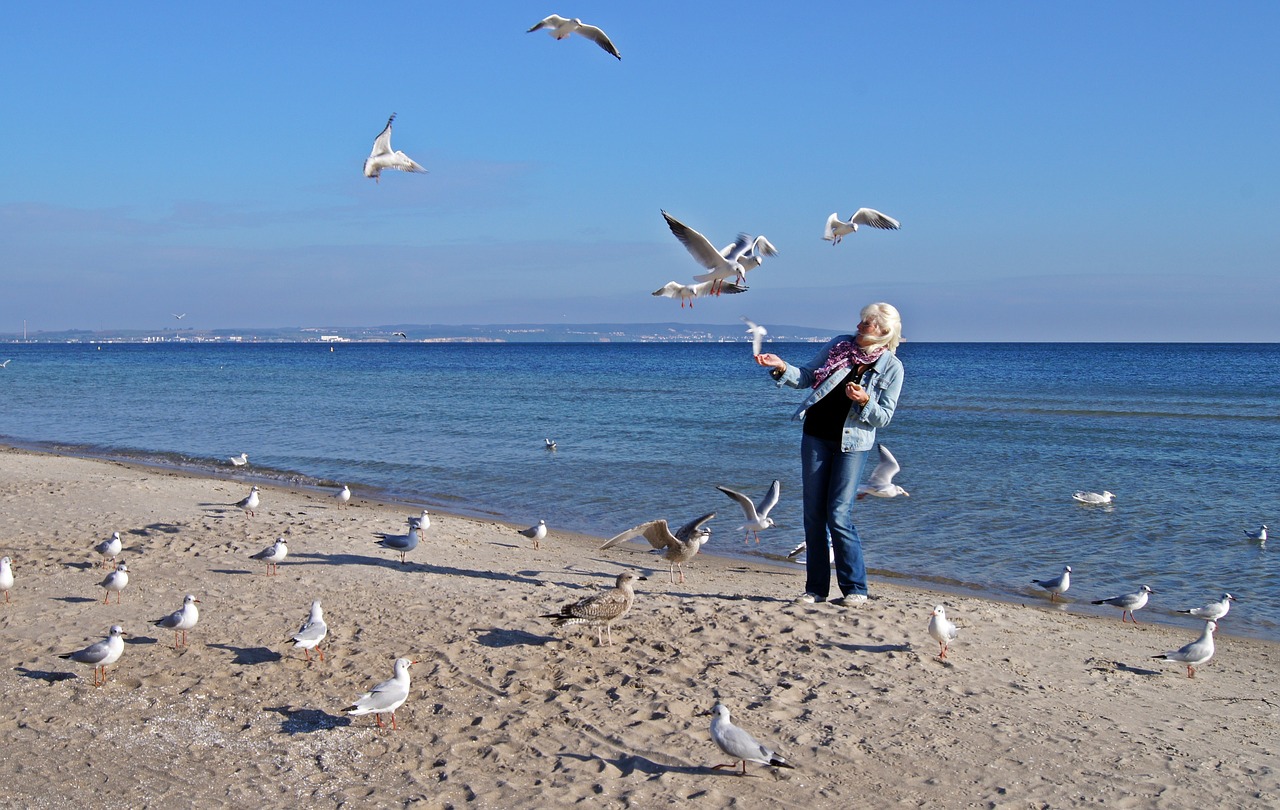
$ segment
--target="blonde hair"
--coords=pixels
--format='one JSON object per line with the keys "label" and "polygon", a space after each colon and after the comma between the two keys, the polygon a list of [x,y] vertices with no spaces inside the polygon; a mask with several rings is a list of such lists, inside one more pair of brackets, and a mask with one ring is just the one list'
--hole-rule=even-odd
{"label": "blonde hair", "polygon": [[902,339],[901,332],[901,318],[897,309],[890,304],[882,302],[868,304],[860,311],[860,320],[871,320],[878,324],[885,333],[883,336],[876,337],[866,336],[870,344],[867,348],[882,345],[894,353]]}

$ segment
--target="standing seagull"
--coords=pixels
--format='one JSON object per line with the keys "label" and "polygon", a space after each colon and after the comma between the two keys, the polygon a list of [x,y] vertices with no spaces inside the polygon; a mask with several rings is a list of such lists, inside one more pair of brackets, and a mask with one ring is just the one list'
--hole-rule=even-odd
{"label": "standing seagull", "polygon": [[900,470],[899,464],[886,446],[878,444],[879,460],[867,482],[858,487],[856,498],[860,500],[869,495],[884,498],[892,498],[900,495],[909,498],[909,493],[902,487],[891,482]]}
{"label": "standing seagull", "polygon": [[747,333],[752,336],[752,352],[753,356],[759,355],[761,352],[763,340],[768,333],[766,328],[755,323],[745,316],[740,317],[747,326]]}
{"label": "standing seagull", "polygon": [[1187,678],[1193,678],[1195,673],[1195,666],[1208,662],[1214,656],[1214,646],[1213,635],[1217,628],[1216,621],[1210,620],[1205,623],[1205,629],[1199,638],[1175,651],[1169,651],[1152,657],[1156,659],[1161,659],[1179,662],[1187,665]]}
{"label": "standing seagull", "polygon": [[939,659],[945,659],[949,644],[957,638],[958,632],[956,625],[946,618],[944,606],[936,605],[928,624],[928,632],[940,645]]}
{"label": "standing seagull", "polygon": [[355,716],[374,713],[377,726],[382,728],[381,714],[388,712],[391,716],[391,728],[396,730],[395,712],[408,698],[410,691],[410,680],[409,667],[418,662],[402,657],[395,661],[393,678],[380,683],[362,695],[346,710],[349,715]]}
{"label": "standing seagull", "polygon": [[[185,595],[183,606],[177,611],[154,622],[155,626],[175,630],[175,649],[186,645],[187,641],[186,631],[195,627],[199,618],[199,612],[195,606],[200,601],[193,595]],[[181,633],[181,646],[179,642],[179,633]]]}
{"label": "standing seagull", "polygon": [[1251,531],[1245,530],[1245,534],[1248,539],[1265,544],[1267,540],[1268,526],[1263,523],[1257,531]]}
{"label": "standing seagull", "polygon": [[294,642],[294,648],[303,648],[305,659],[311,662],[310,650],[315,649],[321,661],[325,659],[320,645],[327,636],[328,629],[323,617],[323,611],[319,600],[314,600],[311,605],[309,616],[302,624],[297,632],[289,640]]}
{"label": "standing seagull", "polygon": [[235,506],[246,512],[250,516],[256,516],[256,509],[260,503],[259,489],[256,485],[251,487],[249,495],[237,502]]}
{"label": "standing seagull", "polygon": [[1231,593],[1224,592],[1219,600],[1210,602],[1198,608],[1177,611],[1177,613],[1189,615],[1207,620],[1217,621],[1226,616],[1230,609],[1230,603],[1236,599]]}
{"label": "standing seagull", "polygon": [[424,531],[430,527],[431,523],[428,510],[423,509],[420,516],[408,516],[407,521],[410,530],[415,528],[420,531]]}
{"label": "standing seagull", "polygon": [[[681,308],[684,308],[686,300],[693,308],[693,299],[700,297],[706,297],[712,294],[712,289],[716,283],[710,281],[688,285],[672,280],[651,294],[658,297],[678,298],[681,302]],[[747,291],[747,287],[729,282],[723,282],[715,294],[734,294]]]}
{"label": "standing seagull", "polygon": [[535,550],[540,548],[540,542],[547,536],[547,528],[544,520],[539,520],[537,525],[522,530],[518,530],[518,533],[533,540],[533,547]]}
{"label": "standing seagull", "polygon": [[122,541],[119,532],[115,531],[111,537],[99,543],[93,547],[94,551],[103,557],[99,564],[104,567],[108,565],[115,566],[115,558],[122,552]]}
{"label": "standing seagull", "polygon": [[833,246],[837,244],[847,235],[851,233],[856,233],[860,225],[865,225],[881,229],[895,230],[900,228],[900,222],[876,210],[864,207],[859,209],[846,221],[842,221],[836,212],[829,215],[824,231],[823,239],[832,242]]}
{"label": "standing seagull", "polygon": [[244,466],[248,464],[248,458],[247,453],[242,452],[239,456],[228,457],[228,462],[233,466]]}
{"label": "standing seagull", "polygon": [[122,562],[116,569],[109,574],[100,584],[105,590],[104,599],[104,604],[108,604],[110,593],[114,591],[117,595],[117,604],[120,604],[121,598],[121,593],[129,582],[128,569],[126,564]]}
{"label": "standing seagull", "polygon": [[1039,580],[1035,579],[1031,580],[1032,584],[1036,584],[1050,593],[1051,601],[1057,601],[1057,596],[1066,592],[1070,586],[1070,575],[1072,571],[1071,566],[1064,566],[1061,574],[1054,578],[1043,580]]}
{"label": "standing seagull", "polygon": [[645,537],[654,549],[665,550],[664,557],[670,562],[669,573],[669,581],[675,583],[675,570],[679,570],[681,583],[686,582],[682,564],[693,559],[703,544],[710,539],[711,531],[703,526],[717,514],[713,512],[704,515],[680,527],[673,536],[669,529],[667,521],[663,519],[651,521],[632,528],[610,539],[599,548],[603,550],[616,546],[629,539],[639,536]]}
{"label": "standing seagull", "polygon": [[1149,595],[1155,592],[1149,586],[1144,584],[1136,591],[1105,599],[1092,601],[1093,605],[1107,604],[1122,609],[1122,622],[1124,622],[1126,613],[1132,622],[1137,625],[1134,611],[1143,608],[1147,603]]}
{"label": "standing seagull", "polygon": [[335,493],[334,497],[336,500],[339,508],[341,508],[349,503],[351,496],[351,491],[348,486],[344,484],[343,488],[339,492]]}
{"label": "standing seagull", "polygon": [[13,587],[15,582],[10,557],[7,556],[0,558],[0,591],[4,592],[5,600],[6,604],[10,602],[10,591]]}
{"label": "standing seagull", "polygon": [[711,272],[693,277],[698,282],[708,282],[712,284],[711,292],[718,295],[724,280],[733,277],[742,277],[745,271],[739,259],[751,248],[751,241],[748,234],[740,233],[734,243],[721,250],[717,250],[704,235],[680,222],[663,210],[662,214],[670,230],[698,263]]}
{"label": "standing seagull", "polygon": [[278,574],[278,563],[284,560],[288,553],[288,548],[284,538],[280,536],[272,545],[251,556],[252,559],[263,560],[266,564],[267,576]]}
{"label": "standing seagull", "polygon": [[402,564],[406,564],[406,554],[416,548],[420,539],[420,529],[411,525],[406,535],[381,534],[381,539],[377,541],[378,545],[387,549],[399,552]]}
{"label": "standing seagull", "polygon": [[630,610],[635,598],[633,583],[638,580],[647,580],[647,577],[637,575],[631,572],[623,572],[617,576],[615,587],[562,607],[558,613],[544,614],[541,618],[550,618],[556,627],[583,624],[595,627],[597,631],[597,646],[601,645],[601,626],[608,633],[609,645],[611,645],[611,624],[623,616]]}
{"label": "standing seagull", "polygon": [[718,701],[713,708],[703,714],[712,716],[710,732],[713,740],[724,753],[734,758],[735,762],[713,766],[713,770],[736,767],[741,762],[741,773],[745,775],[747,761],[769,766],[795,769],[782,756],[758,742],[745,730],[732,724],[729,709]]}
{"label": "standing seagull", "polygon": [[744,537],[744,542],[748,542],[752,533],[759,544],[759,532],[775,525],[773,519],[767,516],[776,505],[780,497],[780,481],[775,479],[758,507],[750,498],[739,492],[720,486],[715,487],[738,503],[744,511],[746,523],[737,529],[747,531],[748,535]]}
{"label": "standing seagull", "polygon": [[94,686],[99,687],[106,683],[106,667],[116,662],[120,657],[124,648],[123,636],[126,634],[120,625],[113,625],[110,629],[108,637],[80,650],[58,656],[63,659],[73,660],[79,663],[95,665],[94,678]]}
{"label": "standing seagull", "polygon": [[1078,502],[1089,505],[1106,505],[1111,504],[1115,497],[1113,493],[1104,490],[1102,493],[1098,493],[1082,491],[1077,491],[1073,493],[1073,499]]}
{"label": "standing seagull", "polygon": [[527,34],[544,28],[549,34],[557,40],[562,40],[575,33],[580,35],[594,42],[607,52],[620,60],[620,54],[606,34],[600,28],[583,23],[579,18],[568,19],[552,14],[528,29]]}
{"label": "standing seagull", "polygon": [[407,172],[426,173],[426,169],[411,159],[402,151],[392,151],[391,144],[392,123],[396,117],[396,113],[392,113],[384,129],[377,137],[369,157],[365,161],[363,171],[365,176],[374,178],[376,182],[380,182],[380,173],[387,168]]}

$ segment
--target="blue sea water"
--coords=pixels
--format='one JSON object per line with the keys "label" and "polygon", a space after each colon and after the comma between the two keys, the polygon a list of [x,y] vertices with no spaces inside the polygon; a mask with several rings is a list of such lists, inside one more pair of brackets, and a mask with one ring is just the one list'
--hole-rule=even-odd
{"label": "blue sea water", "polygon": [[[305,484],[350,483],[355,490],[437,509],[606,536],[655,517],[678,522],[718,509],[710,552],[779,557],[802,540],[798,425],[789,419],[803,393],[775,387],[742,343],[642,344],[337,344],[302,344],[17,344],[3,348],[12,363],[0,372],[0,436],[12,443],[207,469],[244,450],[254,466],[225,474],[281,478]],[[906,344],[899,350],[907,375],[897,416],[879,437],[897,455],[910,499],[863,501],[855,509],[873,578],[899,577],[1014,601],[1044,600],[1030,582],[1073,566],[1070,611],[1148,583],[1156,592],[1145,616],[1194,625],[1173,611],[1200,605],[1227,589],[1239,598],[1222,631],[1280,640],[1280,558],[1243,535],[1265,522],[1280,529],[1276,456],[1280,443],[1280,344]],[[760,546],[743,544],[737,507],[714,488],[718,483],[759,498],[775,476],[782,481],[782,499]],[[1116,492],[1112,507],[1084,507],[1070,499],[1076,489]],[[819,348],[812,344],[771,344],[770,350],[792,361],[805,361]],[[547,436],[559,442],[556,453],[543,449]]]}

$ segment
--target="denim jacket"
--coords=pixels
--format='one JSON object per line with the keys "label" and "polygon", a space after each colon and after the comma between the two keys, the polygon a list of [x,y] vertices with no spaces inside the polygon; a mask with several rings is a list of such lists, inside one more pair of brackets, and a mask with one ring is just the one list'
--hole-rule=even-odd
{"label": "denim jacket", "polygon": [[[895,411],[904,378],[903,366],[893,352],[885,351],[857,382],[868,391],[870,398],[864,407],[852,402],[842,433],[841,452],[869,451],[875,444],[876,428],[888,426]],[[795,388],[811,388],[815,379],[814,372],[825,364],[830,350],[839,342],[856,340],[853,335],[839,335],[827,343],[815,357],[806,364],[798,366],[789,363],[781,375],[776,378],[778,386],[786,385]],[[793,420],[802,420],[806,410],[839,384],[843,375],[834,373],[808,395],[793,415]]]}

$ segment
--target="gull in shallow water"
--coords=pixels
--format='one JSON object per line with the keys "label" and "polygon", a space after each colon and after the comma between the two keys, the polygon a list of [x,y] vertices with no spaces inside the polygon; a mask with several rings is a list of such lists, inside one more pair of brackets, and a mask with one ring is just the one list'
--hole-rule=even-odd
{"label": "gull in shallow water", "polygon": [[546,450],[550,451],[554,451],[558,449],[557,442],[549,438],[545,438],[544,441],[545,442],[544,446]]}
{"label": "gull in shallow water", "polygon": [[879,460],[868,481],[858,487],[856,498],[860,500],[868,496],[873,496],[883,498],[892,498],[900,495],[909,498],[909,493],[902,487],[893,483],[893,479],[900,470],[899,464],[885,445],[878,444]]}
{"label": "gull in shallow water", "polygon": [[94,686],[99,687],[106,683],[106,667],[113,664],[120,658],[124,648],[123,636],[127,635],[120,625],[113,625],[110,629],[108,637],[80,650],[69,653],[59,655],[60,658],[72,660],[81,663],[94,665]]}
{"label": "gull in shallow water", "polygon": [[[705,282],[688,285],[673,280],[653,292],[653,296],[665,297],[679,299],[683,309],[686,301],[693,307],[693,298],[711,296],[711,290],[715,282]],[[719,289],[719,293],[734,294],[745,292],[747,288],[731,282],[723,282]]]}
{"label": "gull in shallow water", "polygon": [[747,326],[746,332],[752,336],[752,352],[753,356],[759,355],[761,352],[763,340],[768,333],[766,328],[755,323],[745,316],[740,317]]}
{"label": "gull in shallow water", "polygon": [[881,229],[895,230],[900,228],[900,222],[876,210],[864,207],[857,210],[848,220],[842,221],[836,212],[829,215],[824,231],[823,239],[832,242],[833,246],[837,244],[847,235],[851,233],[856,233],[860,225],[865,225]]}
{"label": "gull in shallow water", "polygon": [[383,170],[390,169],[408,172],[427,173],[426,169],[411,159],[402,151],[392,151],[391,144],[392,123],[396,117],[396,113],[392,113],[384,129],[377,137],[369,157],[365,161],[363,171],[365,176],[374,178],[376,182],[380,182],[380,175]]}
{"label": "gull in shallow water", "polygon": [[278,574],[278,563],[284,560],[287,556],[288,552],[288,548],[284,538],[280,536],[272,545],[251,556],[252,559],[262,560],[266,563],[267,575],[273,575]]}
{"label": "gull in shallow water", "polygon": [[1231,593],[1224,592],[1219,600],[1209,602],[1201,607],[1177,611],[1177,613],[1188,615],[1207,620],[1217,621],[1226,616],[1230,609],[1230,603],[1236,599]]}
{"label": "gull in shallow water", "polygon": [[256,485],[251,487],[249,495],[237,502],[235,505],[246,513],[251,516],[255,516],[256,510],[260,503],[259,489]]}
{"label": "gull in shallow water", "polygon": [[117,604],[120,604],[122,591],[129,583],[128,568],[126,564],[122,562],[99,584],[105,589],[104,600],[103,604],[108,604],[110,593],[114,591],[117,595]]}
{"label": "gull in shallow water", "polygon": [[758,544],[760,532],[775,525],[773,519],[768,516],[770,511],[776,506],[780,497],[780,481],[775,478],[763,499],[758,506],[747,496],[739,492],[720,486],[715,487],[738,503],[742,508],[747,522],[737,529],[747,531],[744,542],[748,541],[753,533]]}
{"label": "gull in shallow water", "polygon": [[939,659],[945,659],[950,642],[955,640],[958,635],[958,631],[954,623],[947,619],[944,606],[938,604],[934,609],[928,624],[928,632],[940,645]]}
{"label": "gull in shallow water", "polygon": [[1248,539],[1265,544],[1267,540],[1268,526],[1263,523],[1257,531],[1251,531],[1245,530],[1245,534]]}
{"label": "gull in shallow water", "polygon": [[93,547],[94,551],[103,557],[99,564],[103,567],[115,564],[115,558],[122,552],[122,541],[119,532],[115,531],[111,537],[99,543]]}
{"label": "gull in shallow water", "polygon": [[1151,657],[1179,662],[1187,665],[1187,678],[1193,678],[1195,674],[1195,666],[1201,665],[1209,661],[1214,656],[1214,646],[1213,635],[1217,628],[1216,621],[1210,620],[1206,622],[1204,631],[1198,639],[1174,651],[1169,651]]}
{"label": "gull in shallow water", "polygon": [[542,618],[550,618],[556,627],[584,624],[597,629],[597,646],[601,645],[601,626],[608,635],[608,644],[612,645],[611,634],[611,624],[625,615],[630,610],[635,598],[633,582],[648,579],[630,572],[624,572],[618,575],[614,588],[587,597],[562,607],[558,613],[542,615]]}
{"label": "gull in shallow water", "polygon": [[420,529],[410,526],[406,535],[381,534],[377,544],[382,547],[394,551],[399,552],[402,564],[406,564],[406,554],[416,548],[420,540]]}
{"label": "gull in shallow water", "polygon": [[303,648],[306,661],[311,661],[310,650],[315,649],[320,660],[324,661],[324,654],[319,645],[325,640],[328,630],[327,625],[323,617],[323,611],[319,600],[314,600],[311,605],[308,618],[302,623],[298,631],[288,640],[293,642],[295,648]]}
{"label": "gull in shallow water", "polygon": [[711,272],[693,277],[695,281],[712,283],[711,293],[719,295],[721,291],[720,287],[727,278],[734,277],[743,278],[745,272],[740,260],[751,249],[752,243],[750,236],[742,232],[732,244],[721,250],[716,249],[704,235],[680,222],[663,210],[662,214],[670,230],[683,245],[695,261]]}
{"label": "gull in shallow water", "polygon": [[675,583],[675,571],[679,569],[679,583],[686,582],[682,564],[693,559],[699,550],[710,538],[711,531],[703,525],[716,516],[714,511],[693,520],[682,526],[672,534],[665,519],[650,521],[616,535],[601,546],[601,550],[609,549],[635,537],[643,536],[655,550],[665,551],[663,555],[669,562],[669,581]]}
{"label": "gull in shallow water", "polygon": [[228,462],[233,466],[243,466],[249,463],[247,453],[242,452],[239,456],[235,456],[228,458]]}
{"label": "gull in shallow water", "polygon": [[346,709],[348,715],[356,716],[374,713],[378,727],[384,727],[380,717],[383,713],[391,715],[391,729],[396,730],[395,712],[407,699],[410,693],[410,680],[409,667],[417,662],[404,657],[396,659],[394,666],[394,674],[392,678],[378,684],[369,691],[363,694],[350,706]]}
{"label": "gull in shallow water", "polygon": [[539,520],[538,524],[523,530],[518,530],[518,533],[533,540],[533,549],[539,549],[541,540],[545,538],[547,534],[547,528],[544,520]]}
{"label": "gull in shallow water", "polygon": [[1030,581],[1049,592],[1051,601],[1057,601],[1057,596],[1066,592],[1070,586],[1070,575],[1072,571],[1071,566],[1064,566],[1062,572],[1056,577],[1043,580],[1034,579]]}
{"label": "gull in shallow water", "polygon": [[774,751],[757,741],[751,734],[731,722],[729,709],[718,701],[713,708],[703,714],[712,716],[710,731],[713,740],[720,750],[734,759],[732,763],[714,765],[713,770],[724,768],[734,768],[741,764],[741,773],[745,775],[747,761],[775,767],[791,768],[795,767]]}
{"label": "gull in shallow water", "polygon": [[1106,604],[1122,609],[1122,622],[1124,622],[1126,613],[1132,622],[1137,625],[1134,611],[1142,608],[1147,604],[1149,595],[1155,592],[1149,586],[1144,584],[1136,591],[1109,598],[1092,601],[1094,605]]}
{"label": "gull in shallow water", "polygon": [[1076,491],[1073,495],[1073,499],[1078,502],[1089,505],[1104,505],[1112,503],[1115,497],[1113,493],[1104,490],[1102,493],[1098,493],[1082,491]]}
{"label": "gull in shallow water", "polygon": [[[194,628],[199,618],[199,612],[195,605],[200,601],[193,595],[187,594],[184,599],[183,606],[175,612],[155,621],[155,626],[175,630],[175,649],[187,644],[187,630]],[[179,641],[179,632],[181,636],[181,645]]]}
{"label": "gull in shallow water", "polygon": [[341,508],[349,503],[351,496],[351,491],[348,485],[344,484],[341,490],[334,494],[334,497],[337,502],[339,508]]}
{"label": "gull in shallow water", "polygon": [[10,556],[0,557],[0,591],[4,591],[5,600],[6,604],[10,602],[10,591],[13,587],[15,583]]}
{"label": "gull in shallow water", "polygon": [[550,35],[557,40],[564,40],[572,34],[577,34],[591,40],[608,53],[620,60],[620,54],[603,30],[598,27],[586,24],[577,18],[567,19],[553,14],[548,16],[530,28],[526,33],[542,30],[547,30]]}

